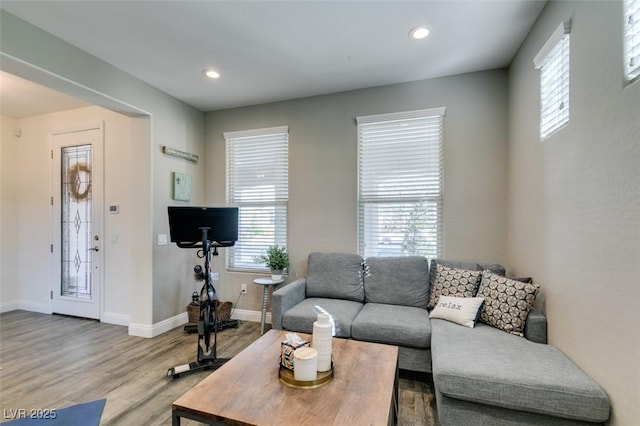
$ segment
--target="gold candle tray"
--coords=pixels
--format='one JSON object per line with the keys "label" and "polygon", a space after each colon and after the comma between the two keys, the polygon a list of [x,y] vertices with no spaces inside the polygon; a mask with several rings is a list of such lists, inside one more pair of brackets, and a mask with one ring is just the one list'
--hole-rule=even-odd
{"label": "gold candle tray", "polygon": [[318,372],[316,380],[307,381],[303,381],[295,380],[294,373],[293,371],[283,367],[280,367],[279,376],[279,381],[288,386],[293,388],[306,389],[314,389],[322,386],[330,382],[333,378],[333,364],[329,371],[323,372]]}

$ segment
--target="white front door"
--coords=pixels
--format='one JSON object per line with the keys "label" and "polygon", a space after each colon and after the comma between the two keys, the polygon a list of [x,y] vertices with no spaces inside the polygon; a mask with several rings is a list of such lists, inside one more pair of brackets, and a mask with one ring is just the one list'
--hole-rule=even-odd
{"label": "white front door", "polygon": [[100,319],[101,312],[103,241],[102,235],[103,219],[103,126],[99,126],[61,133],[51,134],[51,187],[52,223],[51,228],[52,242],[52,312],[89,318]]}

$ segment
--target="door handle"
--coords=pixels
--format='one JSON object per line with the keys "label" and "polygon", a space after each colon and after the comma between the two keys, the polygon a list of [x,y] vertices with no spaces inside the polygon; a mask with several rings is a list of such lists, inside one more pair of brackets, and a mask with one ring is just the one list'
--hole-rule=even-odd
{"label": "door handle", "polygon": [[97,252],[99,251],[99,246],[96,245],[96,246],[92,248],[88,248],[88,250],[91,250]]}

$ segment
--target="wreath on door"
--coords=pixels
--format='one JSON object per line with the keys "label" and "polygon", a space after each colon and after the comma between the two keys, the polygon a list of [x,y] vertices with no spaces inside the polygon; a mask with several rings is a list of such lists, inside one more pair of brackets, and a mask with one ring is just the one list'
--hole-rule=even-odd
{"label": "wreath on door", "polygon": [[[71,198],[78,202],[88,198],[91,190],[91,166],[85,163],[79,162],[72,165],[67,171],[68,185],[70,189]],[[86,179],[87,185],[81,193],[80,191],[80,186],[77,182],[82,182],[81,174],[84,174]]]}

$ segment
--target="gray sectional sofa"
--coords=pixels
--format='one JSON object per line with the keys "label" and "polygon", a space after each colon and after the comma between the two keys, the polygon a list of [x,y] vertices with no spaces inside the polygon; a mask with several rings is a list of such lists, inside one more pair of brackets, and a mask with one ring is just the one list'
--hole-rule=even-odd
{"label": "gray sectional sofa", "polygon": [[480,271],[486,269],[505,275],[503,266],[447,261],[435,259],[430,263],[423,257],[363,258],[356,254],[334,253],[311,253],[308,258],[307,275],[281,287],[273,293],[272,327],[311,334],[318,312],[328,312],[334,322],[334,335],[339,338],[349,338],[399,346],[399,369],[433,373],[439,421],[441,425],[591,425],[604,423],[609,418],[609,402],[604,391],[558,349],[546,344],[546,319],[543,314],[532,309],[527,316],[522,338],[479,322],[472,329],[441,319],[430,319],[427,305],[437,263],[458,269]]}

